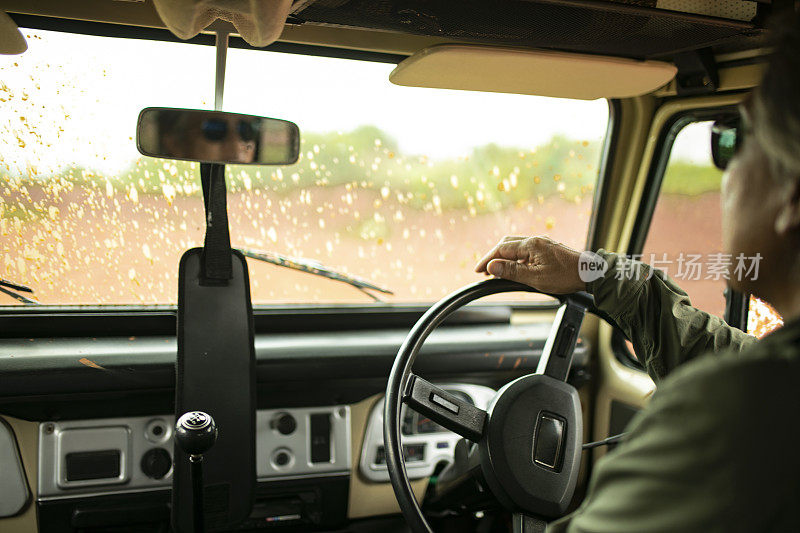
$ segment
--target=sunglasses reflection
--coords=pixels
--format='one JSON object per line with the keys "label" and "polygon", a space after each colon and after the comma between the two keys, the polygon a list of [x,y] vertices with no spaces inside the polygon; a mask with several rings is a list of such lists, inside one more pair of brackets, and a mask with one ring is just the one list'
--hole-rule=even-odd
{"label": "sunglasses reflection", "polygon": [[721,170],[725,170],[731,161],[740,149],[743,142],[744,133],[741,118],[737,115],[715,121],[711,130],[711,147],[712,159],[715,165]]}
{"label": "sunglasses reflection", "polygon": [[212,161],[226,161],[232,163],[255,163],[258,152],[260,121],[256,118],[244,118],[233,116],[222,116],[212,113],[193,113],[189,115],[184,114],[176,117],[177,123],[170,127],[161,129],[161,148],[166,157],[181,159],[188,159]]}

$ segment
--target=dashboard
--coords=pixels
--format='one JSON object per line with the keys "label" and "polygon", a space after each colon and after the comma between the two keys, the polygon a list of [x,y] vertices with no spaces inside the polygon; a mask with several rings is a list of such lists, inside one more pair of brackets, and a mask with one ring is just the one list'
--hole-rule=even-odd
{"label": "dashboard", "polygon": [[[172,476],[172,410],[176,345],[174,336],[149,336],[0,339],[0,423],[0,465],[0,501],[0,532],[168,531]],[[356,522],[396,519],[399,510],[388,480],[382,434],[382,395],[391,364],[408,330],[398,328],[267,334],[256,335],[257,407],[257,476],[256,499],[251,518],[243,527],[254,529],[278,527],[288,530],[337,530]],[[535,370],[551,325],[539,322],[529,324],[487,323],[439,328],[429,337],[414,371],[478,407],[486,408],[496,390],[509,381]],[[457,437],[413,410],[404,410],[402,429],[409,474],[416,492],[423,493],[428,478],[452,462]],[[575,353],[573,376],[578,380],[586,368],[588,347],[581,343]]]}
{"label": "dashboard", "polygon": [[[39,445],[38,464],[38,501],[45,501],[114,494],[134,493],[171,487],[174,416],[164,415],[67,421],[46,421],[38,424]],[[349,405],[342,406],[259,410],[256,416],[256,460],[258,481],[312,478],[328,475],[348,475],[352,465],[351,448],[352,431]],[[404,408],[402,429],[404,450],[410,479],[420,479],[433,475],[436,470],[452,463],[455,446],[460,437],[413,410]],[[359,471],[370,482],[389,482],[383,440],[383,399],[371,409],[360,453]],[[439,384],[445,390],[485,410],[496,391],[490,387],[461,383]]]}
{"label": "dashboard", "polygon": [[[162,524],[168,520],[167,504],[172,482],[173,434],[174,416],[162,415],[38,422],[38,492],[36,501],[40,508],[40,519],[50,525],[69,522],[70,526],[98,523],[109,525],[108,513],[102,509],[114,498],[126,498],[141,508],[143,502],[156,498],[156,503],[149,506],[151,516],[160,516]],[[370,483],[387,487],[389,480],[383,443],[383,399],[378,399],[370,408],[362,440],[353,444],[354,429],[349,405],[259,410],[256,415],[256,464],[259,493],[247,527],[252,529],[309,524],[317,526],[342,522],[345,505],[333,512],[325,510],[337,493],[340,501],[354,471]],[[452,463],[456,443],[460,437],[410,409],[403,411],[403,442],[410,479],[423,480]],[[445,390],[485,409],[496,391],[491,387],[453,382],[440,384]],[[357,450],[358,464],[354,465],[353,450]]]}

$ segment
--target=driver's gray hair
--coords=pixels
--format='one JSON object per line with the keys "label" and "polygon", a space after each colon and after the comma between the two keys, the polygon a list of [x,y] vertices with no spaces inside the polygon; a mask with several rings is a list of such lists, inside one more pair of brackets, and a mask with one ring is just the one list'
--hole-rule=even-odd
{"label": "driver's gray hair", "polygon": [[752,104],[752,125],[753,135],[772,163],[773,171],[788,177],[800,178],[800,25],[797,15],[793,12],[782,14],[780,24],[776,26],[771,39],[775,48],[760,86],[754,92]]}

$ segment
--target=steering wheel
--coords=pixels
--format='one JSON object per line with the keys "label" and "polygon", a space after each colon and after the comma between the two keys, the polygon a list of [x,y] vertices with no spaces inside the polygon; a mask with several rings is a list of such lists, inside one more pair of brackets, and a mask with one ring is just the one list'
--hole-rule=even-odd
{"label": "steering wheel", "polygon": [[586,311],[594,305],[592,296],[584,292],[567,295],[549,295],[559,300],[561,304],[535,372],[512,381],[498,391],[485,411],[413,374],[411,369],[423,343],[432,331],[455,311],[472,301],[493,294],[521,291],[539,293],[536,289],[520,283],[499,279],[492,279],[470,285],[444,298],[429,309],[413,327],[397,354],[386,389],[384,412],[384,444],[389,475],[397,500],[413,533],[433,533],[411,488],[401,446],[401,410],[404,404],[475,444],[470,453],[471,462],[479,464],[475,469],[483,482],[501,504],[512,512],[515,531],[543,531],[545,520],[560,517],[565,513],[574,492],[579,468],[583,433],[580,402],[577,390],[566,382],[581,324]]}

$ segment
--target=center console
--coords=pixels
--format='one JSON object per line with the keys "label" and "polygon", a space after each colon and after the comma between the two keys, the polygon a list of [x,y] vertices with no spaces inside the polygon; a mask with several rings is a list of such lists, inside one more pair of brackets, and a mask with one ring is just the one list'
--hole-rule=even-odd
{"label": "center console", "polygon": [[[38,496],[40,531],[158,531],[169,527],[169,490],[172,484],[173,416],[164,416],[45,422],[39,423]],[[334,525],[345,522],[351,460],[350,408],[346,406],[260,410],[256,415],[257,497],[251,516],[241,529],[259,529],[291,524]]]}

